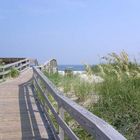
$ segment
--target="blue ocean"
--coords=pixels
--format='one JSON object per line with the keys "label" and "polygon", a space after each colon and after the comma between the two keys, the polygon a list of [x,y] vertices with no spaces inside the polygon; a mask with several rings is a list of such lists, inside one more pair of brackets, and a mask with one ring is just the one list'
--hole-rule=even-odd
{"label": "blue ocean", "polygon": [[85,70],[85,66],[83,65],[58,65],[58,70],[60,71],[64,71],[64,70],[69,68],[73,70],[74,71],[84,71]]}

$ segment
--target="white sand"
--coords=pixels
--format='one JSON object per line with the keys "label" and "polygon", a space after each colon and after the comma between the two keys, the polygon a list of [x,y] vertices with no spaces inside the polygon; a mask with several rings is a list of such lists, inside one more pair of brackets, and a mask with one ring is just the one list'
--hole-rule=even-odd
{"label": "white sand", "polygon": [[89,82],[90,83],[94,83],[92,82],[96,83],[100,83],[104,81],[103,78],[99,77],[101,76],[92,75],[88,76],[87,74],[81,74],[80,77],[82,79],[85,81]]}
{"label": "white sand", "polygon": [[[76,74],[82,74],[86,72],[84,71],[73,71],[74,76]],[[59,74],[64,75],[66,73],[63,71],[58,71]]]}
{"label": "white sand", "polygon": [[[73,71],[74,76],[75,75],[78,74],[81,79],[90,83],[100,83],[104,81],[104,79],[99,76],[93,75],[88,76],[85,72],[86,71]],[[65,75],[65,72],[63,71],[59,71],[59,74],[64,75]]]}

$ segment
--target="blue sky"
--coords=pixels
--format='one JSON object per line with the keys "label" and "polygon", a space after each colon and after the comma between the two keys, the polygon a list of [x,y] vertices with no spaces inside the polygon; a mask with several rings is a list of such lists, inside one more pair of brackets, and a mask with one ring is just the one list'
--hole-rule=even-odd
{"label": "blue sky", "polygon": [[78,64],[87,63],[94,64],[99,62],[99,57],[104,55],[110,52],[114,51],[118,53],[122,50],[126,50],[130,55],[132,57],[140,58],[140,0],[19,0],[0,0],[0,57],[27,57],[36,58],[43,62],[51,58],[56,58],[59,64]]}

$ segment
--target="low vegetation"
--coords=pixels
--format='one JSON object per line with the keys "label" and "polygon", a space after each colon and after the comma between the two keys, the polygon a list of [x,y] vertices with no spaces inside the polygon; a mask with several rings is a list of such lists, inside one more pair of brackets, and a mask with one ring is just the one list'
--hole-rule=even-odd
{"label": "low vegetation", "polygon": [[4,61],[3,63],[2,59],[0,59],[0,66],[4,65]]}
{"label": "low vegetation", "polygon": [[13,78],[15,78],[19,76],[19,71],[17,69],[13,68],[10,70],[10,76]]}
{"label": "low vegetation", "polygon": [[121,51],[120,55],[118,55],[114,53],[110,54],[106,57],[102,58],[107,61],[106,62],[105,64],[98,65],[98,74],[102,76],[104,78],[104,82],[101,83],[96,85],[96,91],[99,95],[100,96],[99,101],[98,103],[90,106],[89,110],[95,114],[102,118],[108,122],[112,125],[130,140],[137,139],[139,139],[140,127],[140,68],[137,63],[136,61],[130,61],[129,57],[128,57],[127,53]]}
{"label": "low vegetation", "polygon": [[[100,83],[91,83],[81,80],[78,75],[72,76],[63,76],[59,74],[48,74],[46,71],[45,73],[51,81],[52,80],[55,85],[69,97],[81,105],[85,107],[90,111],[106,121],[113,126],[129,140],[140,139],[140,82],[140,68],[135,59],[134,61],[129,59],[127,53],[123,51],[119,54],[113,53],[109,54],[105,57],[101,58],[106,62],[92,67],[86,64],[87,75],[91,75],[95,74],[105,79]],[[83,129],[79,128],[79,124],[73,126],[74,133],[75,131],[81,139],[90,139],[90,136],[83,131]],[[90,98],[96,93],[98,100],[88,102],[88,105],[84,104],[89,100],[95,100],[94,98]],[[66,122],[73,124],[73,120],[68,117]],[[84,132],[85,138],[83,135]]]}
{"label": "low vegetation", "polygon": [[79,75],[68,76],[66,75],[64,76],[58,73],[54,74],[50,74],[45,71],[45,75],[58,87],[61,91],[65,93],[65,95],[72,98],[73,97],[79,102],[84,102],[87,98],[89,96],[94,92],[94,88],[92,83],[88,83],[85,81],[80,79]]}

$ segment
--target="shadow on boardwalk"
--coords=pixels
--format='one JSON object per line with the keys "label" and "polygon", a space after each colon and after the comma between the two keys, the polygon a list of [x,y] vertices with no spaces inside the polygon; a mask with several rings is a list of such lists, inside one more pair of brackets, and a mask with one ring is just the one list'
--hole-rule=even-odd
{"label": "shadow on boardwalk", "polygon": [[42,140],[46,139],[47,140],[54,140],[53,136],[49,127],[49,124],[42,111],[41,112],[41,108],[37,101],[35,99],[35,95],[34,91],[33,86],[31,83],[31,80],[27,82],[20,85],[19,86],[19,100],[20,114],[21,126],[22,136],[22,140],[29,139]]}

